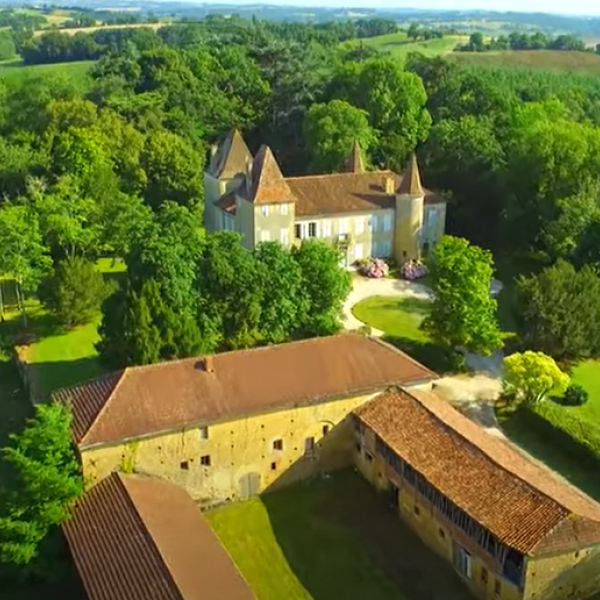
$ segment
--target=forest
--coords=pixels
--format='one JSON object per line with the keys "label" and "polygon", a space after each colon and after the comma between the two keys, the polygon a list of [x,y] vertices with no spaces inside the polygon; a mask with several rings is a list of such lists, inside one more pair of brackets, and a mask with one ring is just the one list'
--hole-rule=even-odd
{"label": "forest", "polygon": [[[565,73],[467,66],[455,61],[410,54],[404,62],[365,47],[361,39],[389,32],[390,23],[379,20],[318,25],[215,18],[198,23],[177,23],[157,30],[104,31],[67,37],[57,31],[21,41],[26,63],[94,59],[84,87],[62,76],[0,82],[0,312],[4,321],[4,294],[14,291],[19,311],[19,333],[28,332],[28,300],[35,296],[65,329],[100,319],[98,350],[103,366],[111,369],[216,351],[245,348],[340,331],[340,308],[351,287],[348,273],[339,268],[336,250],[316,240],[288,251],[273,241],[246,252],[236,233],[207,233],[202,226],[204,171],[211,145],[236,126],[255,153],[262,143],[270,145],[285,175],[338,171],[356,139],[360,141],[369,167],[401,170],[413,152],[417,154],[424,184],[448,197],[448,232],[490,252],[499,276],[508,286],[519,276],[510,307],[522,342],[563,362],[600,355],[600,79]],[[99,258],[123,259],[126,268],[116,284],[105,280],[95,267]],[[6,544],[0,550],[16,564],[29,564],[31,547]],[[8,322],[0,325],[5,345],[15,341]],[[16,504],[11,523],[24,521]]]}

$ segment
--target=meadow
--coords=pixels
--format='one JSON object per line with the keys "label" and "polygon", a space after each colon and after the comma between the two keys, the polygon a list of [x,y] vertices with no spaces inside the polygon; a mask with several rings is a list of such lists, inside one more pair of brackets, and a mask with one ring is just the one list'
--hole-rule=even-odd
{"label": "meadow", "polygon": [[413,41],[407,38],[406,32],[400,31],[393,34],[379,36],[363,40],[364,45],[373,48],[383,53],[388,53],[395,57],[402,58],[412,52],[418,52],[428,56],[445,55],[453,51],[456,46],[468,40],[468,36],[447,36],[443,38],[434,39],[423,41]]}
{"label": "meadow", "polygon": [[77,89],[83,91],[87,88],[89,81],[88,75],[90,68],[94,61],[83,61],[51,64],[29,65],[24,65],[21,59],[17,59],[0,63],[0,82],[4,83],[8,88],[27,85],[35,81],[45,80],[49,80],[57,78],[65,78],[74,84]]}

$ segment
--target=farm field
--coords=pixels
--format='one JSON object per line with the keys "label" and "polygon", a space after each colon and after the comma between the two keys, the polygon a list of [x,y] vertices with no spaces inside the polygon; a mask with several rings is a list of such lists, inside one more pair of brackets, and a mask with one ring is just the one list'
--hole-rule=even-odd
{"label": "farm field", "polygon": [[88,71],[95,61],[84,61],[38,65],[31,65],[25,66],[20,59],[0,62],[0,81],[10,87],[24,85],[35,80],[49,79],[59,77],[65,77],[75,84],[78,89],[86,90],[88,82]]}
{"label": "farm field", "polygon": [[457,52],[449,55],[452,59],[468,65],[495,67],[519,67],[544,70],[555,70],[584,73],[600,74],[600,55],[585,52],[540,50],[538,51],[513,51],[473,53],[469,52]]}
{"label": "farm field", "polygon": [[463,43],[468,40],[468,36],[449,36],[442,38],[416,42],[408,40],[404,31],[392,34],[379,36],[362,40],[365,45],[373,48],[383,53],[389,53],[399,58],[405,57],[408,53],[415,52],[419,52],[428,56],[444,55],[450,53],[454,49],[457,44]]}
{"label": "farm field", "polygon": [[[59,29],[59,32],[70,35],[74,35],[81,32],[86,33],[92,33],[99,30],[106,29],[120,29],[143,28],[149,28],[156,31],[167,24],[166,22],[162,22],[158,23],[140,23],[124,24],[102,25],[89,27],[69,28],[63,28]],[[34,32],[34,37],[38,37],[48,32],[47,29],[39,29]]]}
{"label": "farm field", "polygon": [[397,514],[387,509],[380,496],[355,472],[346,470],[325,478],[303,483],[244,502],[225,506],[207,513],[208,520],[259,600],[321,600],[331,598],[350,600],[423,600],[442,597],[446,600],[466,600],[471,597],[450,566],[432,552],[402,523]]}

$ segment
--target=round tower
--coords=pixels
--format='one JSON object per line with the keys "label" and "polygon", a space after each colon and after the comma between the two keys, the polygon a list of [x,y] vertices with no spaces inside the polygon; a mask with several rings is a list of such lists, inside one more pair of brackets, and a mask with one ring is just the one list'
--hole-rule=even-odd
{"label": "round tower", "polygon": [[395,193],[396,200],[395,204],[396,210],[394,238],[394,257],[400,265],[407,261],[421,259],[421,235],[423,223],[424,203],[425,194],[421,184],[416,155],[413,154],[403,174],[401,182]]}

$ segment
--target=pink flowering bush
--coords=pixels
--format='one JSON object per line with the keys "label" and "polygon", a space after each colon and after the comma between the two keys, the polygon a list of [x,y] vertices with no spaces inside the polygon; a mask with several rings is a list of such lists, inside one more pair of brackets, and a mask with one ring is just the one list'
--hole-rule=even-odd
{"label": "pink flowering bush", "polygon": [[359,272],[367,277],[372,278],[382,278],[387,276],[389,272],[389,265],[382,259],[374,258],[370,259],[359,266]]}
{"label": "pink flowering bush", "polygon": [[425,266],[421,261],[416,261],[412,260],[405,263],[404,264],[401,269],[401,274],[404,279],[412,281],[419,279],[423,277],[427,274],[427,270]]}

